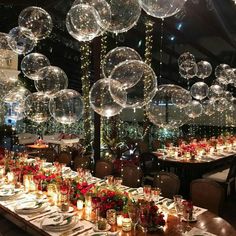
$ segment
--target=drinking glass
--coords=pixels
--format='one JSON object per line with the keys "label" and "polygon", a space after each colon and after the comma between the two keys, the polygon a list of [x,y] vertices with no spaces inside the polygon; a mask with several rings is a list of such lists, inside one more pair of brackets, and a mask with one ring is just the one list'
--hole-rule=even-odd
{"label": "drinking glass", "polygon": [[114,180],[114,185],[118,186],[117,187],[118,189],[121,185],[123,180],[121,177],[115,177]]}
{"label": "drinking glass", "polygon": [[136,235],[136,229],[138,222],[139,224],[140,213],[140,209],[137,207],[132,207],[128,209],[128,213],[129,217],[132,221],[134,231],[134,235]]}
{"label": "drinking glass", "polygon": [[142,228],[145,235],[147,235],[148,227],[148,219],[147,214],[146,210],[147,211],[146,207],[142,207],[140,208],[139,217],[139,222]]}
{"label": "drinking glass", "polygon": [[157,187],[155,187],[151,189],[151,197],[152,201],[156,202],[160,200],[159,199],[161,193],[161,189]]}
{"label": "drinking glass", "polygon": [[182,232],[182,230],[181,217],[182,219],[184,205],[183,204],[183,196],[181,195],[176,195],[172,198],[174,199],[175,207],[176,212],[178,217],[178,228],[179,232],[183,233]]}
{"label": "drinking glass", "polygon": [[151,185],[144,185],[143,190],[145,200],[150,200],[151,194]]}
{"label": "drinking glass", "polygon": [[105,177],[106,182],[108,186],[112,186],[114,182],[114,176],[110,175],[109,175]]}

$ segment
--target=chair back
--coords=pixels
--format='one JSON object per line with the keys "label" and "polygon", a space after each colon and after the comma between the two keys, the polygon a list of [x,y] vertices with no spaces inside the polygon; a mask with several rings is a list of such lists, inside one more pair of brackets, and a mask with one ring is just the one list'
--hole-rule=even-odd
{"label": "chair back", "polygon": [[157,149],[161,147],[161,142],[158,140],[153,140],[152,143],[152,147],[153,151],[157,151]]}
{"label": "chair back", "polygon": [[56,151],[52,148],[49,148],[45,151],[44,156],[46,158],[47,162],[54,162],[57,155]]}
{"label": "chair back", "polygon": [[75,171],[78,167],[80,167],[84,169],[90,169],[91,165],[91,162],[92,160],[90,155],[86,156],[79,156],[81,155],[75,157],[73,167]]}
{"label": "chair back", "polygon": [[173,173],[167,172],[161,171],[163,172],[159,172],[158,176],[155,176],[153,183],[154,186],[160,188],[161,190],[162,196],[168,198],[172,199],[174,195],[178,194],[179,193],[180,183],[179,177]]}
{"label": "chair back", "polygon": [[221,185],[214,181],[206,179],[197,179],[193,181],[192,180],[190,187],[190,191],[191,197],[193,204],[200,207],[205,208],[214,213],[218,215],[222,206],[224,199],[224,189]]}
{"label": "chair back", "polygon": [[151,173],[152,172],[157,172],[159,169],[159,165],[157,156],[156,156],[150,152],[145,152],[140,155],[140,162],[141,168],[145,176]]}
{"label": "chair back", "polygon": [[61,151],[58,156],[58,162],[63,163],[67,165],[70,165],[71,163],[72,158],[71,160],[71,154],[69,152],[65,151]]}
{"label": "chair back", "polygon": [[236,157],[234,157],[231,163],[229,170],[229,172],[227,177],[227,181],[229,181],[236,178]]}
{"label": "chair back", "polygon": [[135,188],[140,187],[142,180],[143,174],[141,168],[135,165],[128,165],[123,167],[121,172],[121,176],[123,179],[122,184],[126,186]]}
{"label": "chair back", "polygon": [[108,162],[104,160],[100,160],[96,162],[95,167],[95,176],[99,178],[104,178],[105,176],[112,175],[113,171],[113,166],[111,162]]}

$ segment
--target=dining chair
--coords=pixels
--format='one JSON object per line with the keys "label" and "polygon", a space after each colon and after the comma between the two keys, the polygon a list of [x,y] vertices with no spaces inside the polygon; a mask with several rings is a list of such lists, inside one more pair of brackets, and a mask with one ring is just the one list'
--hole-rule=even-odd
{"label": "dining chair", "polygon": [[141,168],[139,166],[133,165],[127,165],[129,166],[124,166],[121,171],[121,175],[122,179],[123,179],[122,184],[126,186],[136,188],[141,186],[143,174]]}
{"label": "dining chair", "polygon": [[52,148],[49,148],[45,150],[44,157],[46,158],[47,162],[54,162],[57,155],[56,151]]}
{"label": "dining chair", "polygon": [[100,160],[96,162],[95,167],[95,176],[99,178],[104,178],[105,176],[112,175],[113,173],[113,165],[112,163],[105,160]]}
{"label": "dining chair", "polygon": [[160,140],[153,140],[152,143],[152,149],[153,151],[157,151],[157,148],[158,150],[161,146],[161,144]]}
{"label": "dining chair", "polygon": [[57,158],[58,162],[63,163],[67,165],[70,165],[72,160],[71,155],[69,152],[65,151],[61,151],[58,156]]}
{"label": "dining chair", "polygon": [[78,155],[74,158],[73,167],[75,171],[78,167],[80,167],[86,169],[90,169],[92,160],[91,157],[91,155],[82,156]]}
{"label": "dining chair", "polygon": [[157,187],[161,189],[162,196],[168,198],[173,198],[173,196],[179,193],[180,184],[180,180],[178,176],[173,173],[169,172],[161,171],[155,177],[153,183],[154,187]]}
{"label": "dining chair", "polygon": [[212,172],[207,173],[202,176],[205,179],[207,179],[215,181],[223,185],[224,186],[226,186],[226,190],[227,196],[229,196],[231,192],[231,185],[233,182],[234,186],[234,190],[236,190],[236,157],[234,157],[231,163],[229,168],[221,170],[218,169],[218,171],[216,170]]}
{"label": "dining chair", "polygon": [[193,204],[200,207],[205,208],[214,213],[218,215],[219,215],[222,205],[224,201],[224,189],[221,185],[214,181],[206,179],[196,179],[191,182],[190,187],[190,193]]}

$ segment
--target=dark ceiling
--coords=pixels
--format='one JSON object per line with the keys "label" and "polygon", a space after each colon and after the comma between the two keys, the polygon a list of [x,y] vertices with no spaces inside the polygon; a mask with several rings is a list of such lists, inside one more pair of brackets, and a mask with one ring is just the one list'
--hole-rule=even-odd
{"label": "dark ceiling", "polygon": [[[235,19],[236,11],[236,6],[232,0],[188,0],[185,5],[185,8],[175,16],[164,20],[163,45],[162,44],[163,53],[163,65],[161,71],[159,70],[160,52],[161,20],[149,17],[143,12],[137,26],[126,33],[117,36],[110,34],[108,36],[108,48],[109,50],[117,46],[129,46],[137,50],[143,57],[145,46],[145,32],[144,25],[145,19],[149,18],[155,22],[154,27],[154,32],[153,55],[152,65],[158,76],[161,74],[163,78],[159,83],[176,83],[183,86],[187,86],[186,80],[180,77],[178,71],[177,60],[180,54],[186,51],[193,53],[197,60],[208,60],[214,68],[221,63],[226,63],[233,67],[236,63],[236,23]],[[80,43],[71,37],[68,33],[65,26],[65,17],[72,4],[72,0],[45,0],[41,1],[25,0],[0,0],[0,32],[8,32],[12,28],[17,26],[17,19],[19,14],[24,8],[34,5],[42,7],[50,13],[53,19],[54,26],[53,31],[50,37],[40,42],[34,50],[45,54],[50,60],[51,64],[62,68],[67,74],[69,78],[69,87],[81,91],[81,85],[80,55],[79,48]],[[214,78],[213,73],[210,78],[205,80],[209,85]],[[94,75],[92,69],[91,81],[94,82]],[[94,49],[93,53],[97,54]]]}

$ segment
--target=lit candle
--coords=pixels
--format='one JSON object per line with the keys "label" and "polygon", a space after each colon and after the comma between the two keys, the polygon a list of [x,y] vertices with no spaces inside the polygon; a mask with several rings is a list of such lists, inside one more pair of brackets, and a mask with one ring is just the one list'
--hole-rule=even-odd
{"label": "lit candle", "polygon": [[123,218],[122,223],[122,229],[124,232],[128,232],[131,231],[131,219],[129,218]]}
{"label": "lit candle", "polygon": [[85,214],[87,219],[90,219],[91,217],[92,209],[93,208],[88,206],[86,207],[85,208]]}
{"label": "lit candle", "polygon": [[122,215],[118,215],[117,218],[117,225],[118,227],[122,227],[123,216]]}
{"label": "lit candle", "polygon": [[77,208],[78,210],[82,210],[83,208],[83,204],[84,204],[82,200],[77,200]]}
{"label": "lit candle", "polygon": [[24,181],[24,188],[25,192],[29,192],[30,188],[30,183],[28,178],[25,178]]}
{"label": "lit candle", "polygon": [[2,178],[4,176],[5,172],[5,167],[1,167],[0,170],[0,178]]}
{"label": "lit candle", "polygon": [[12,172],[8,172],[7,175],[8,182],[10,183],[14,181],[14,173]]}
{"label": "lit candle", "polygon": [[57,193],[53,193],[52,196],[52,200],[55,205],[57,205],[58,201],[58,194]]}

